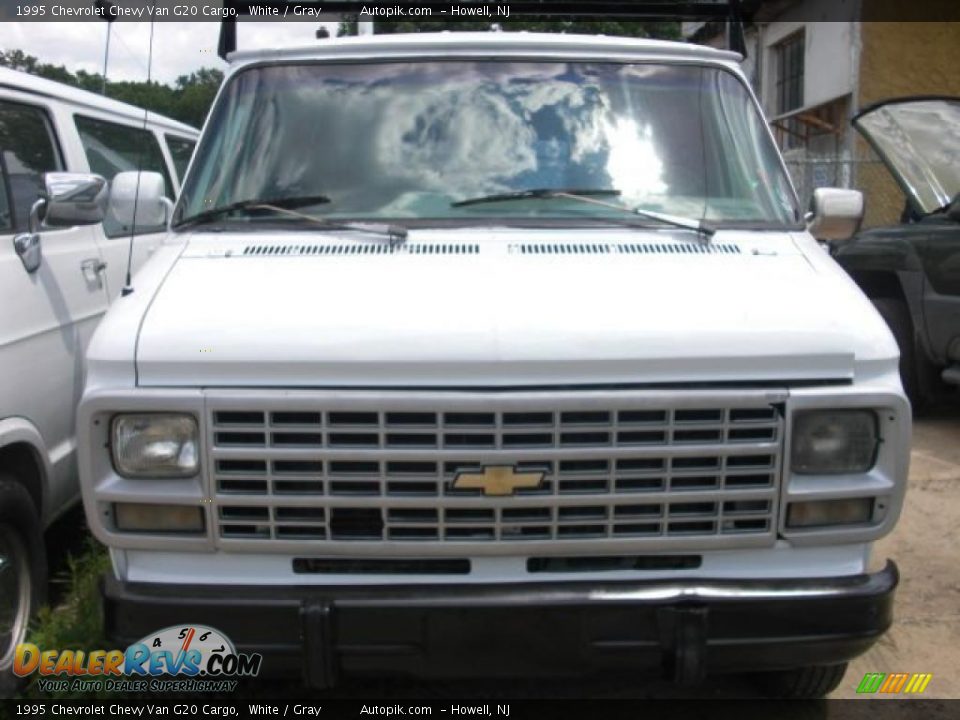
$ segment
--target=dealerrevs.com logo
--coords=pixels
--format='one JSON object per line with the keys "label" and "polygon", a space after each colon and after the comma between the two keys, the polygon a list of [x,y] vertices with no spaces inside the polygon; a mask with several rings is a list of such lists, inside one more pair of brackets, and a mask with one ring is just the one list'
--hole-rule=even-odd
{"label": "dealerrevs.com logo", "polygon": [[30,642],[17,645],[13,670],[17,676],[40,675],[39,690],[54,691],[208,691],[221,692],[235,689],[238,677],[255,677],[260,671],[262,658],[260,654],[238,653],[230,639],[214,628],[200,625],[170,626],[147,636],[123,650],[68,650],[42,649]]}

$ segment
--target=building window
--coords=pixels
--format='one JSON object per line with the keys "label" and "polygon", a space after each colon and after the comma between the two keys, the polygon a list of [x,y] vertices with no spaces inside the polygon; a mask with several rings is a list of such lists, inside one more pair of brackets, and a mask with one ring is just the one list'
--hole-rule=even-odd
{"label": "building window", "polygon": [[802,31],[791,36],[775,46],[776,52],[776,62],[777,80],[776,84],[777,114],[780,115],[799,108],[803,106],[804,59],[805,35]]}

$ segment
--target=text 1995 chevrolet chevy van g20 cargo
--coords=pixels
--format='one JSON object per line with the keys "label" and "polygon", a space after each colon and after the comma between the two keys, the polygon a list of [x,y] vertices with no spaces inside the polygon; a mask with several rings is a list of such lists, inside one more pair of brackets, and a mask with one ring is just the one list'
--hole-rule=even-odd
{"label": "text 1995 chevrolet chevy van g20 cargo", "polygon": [[114,567],[104,584],[107,631],[122,644],[176,623],[209,623],[245,650],[264,654],[264,673],[301,673],[312,686],[329,686],[346,675],[407,673],[427,677],[657,671],[687,683],[711,673],[761,671],[780,694],[823,694],[837,685],[847,661],[867,649],[890,625],[897,569],[871,561],[871,544],[895,526],[907,478],[910,412],[897,375],[897,345],[874,308],[816,241],[851,236],[863,207],[858,193],[818,190],[808,225],[735,54],[682,44],[608,38],[496,33],[350,38],[306,49],[237,54],[206,124],[164,244],[138,277],[135,291],[114,304],[90,345],[88,379],[79,412],[82,493],[90,527],[110,549]]}

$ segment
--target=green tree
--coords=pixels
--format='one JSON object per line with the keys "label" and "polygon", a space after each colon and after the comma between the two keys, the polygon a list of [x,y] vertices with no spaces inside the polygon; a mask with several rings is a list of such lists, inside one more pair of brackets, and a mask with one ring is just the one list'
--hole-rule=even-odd
{"label": "green tree", "polygon": [[196,127],[201,126],[210,108],[223,79],[223,72],[213,68],[202,68],[189,74],[178,77],[175,88],[175,108],[171,110],[171,114],[178,119]]}
{"label": "green tree", "polygon": [[[541,20],[471,21],[455,20],[405,21],[376,21],[375,28],[377,34],[453,31],[487,31],[491,30],[545,32],[579,34],[596,34],[677,40],[681,38],[680,22],[609,21]],[[345,18],[339,29],[339,35],[357,35],[357,14]]]}
{"label": "green tree", "polygon": [[[105,96],[135,105],[197,127],[202,124],[223,78],[223,72],[213,68],[202,68],[187,75],[180,76],[173,87],[154,81],[107,81]],[[91,73],[81,70],[73,73],[64,67],[42,62],[37,58],[18,49],[0,52],[0,65],[39,76],[99,94],[103,89],[103,76],[98,73]]]}
{"label": "green tree", "polygon": [[16,70],[77,86],[77,78],[63,65],[56,66],[48,63],[41,63],[37,58],[18,49],[7,51],[0,51],[0,65]]}

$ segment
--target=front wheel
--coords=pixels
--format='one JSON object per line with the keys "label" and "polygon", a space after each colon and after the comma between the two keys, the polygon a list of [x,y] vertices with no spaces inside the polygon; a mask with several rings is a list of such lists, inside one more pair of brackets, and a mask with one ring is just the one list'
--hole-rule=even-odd
{"label": "front wheel", "polygon": [[10,697],[21,683],[12,670],[17,645],[25,641],[31,616],[44,601],[46,584],[46,557],[39,518],[32,500],[24,487],[8,476],[0,475],[0,696]]}
{"label": "front wheel", "polygon": [[842,680],[847,668],[847,663],[833,665],[803,667],[791,670],[760,673],[756,677],[756,681],[764,695],[774,698],[805,699],[822,698],[837,688]]}

